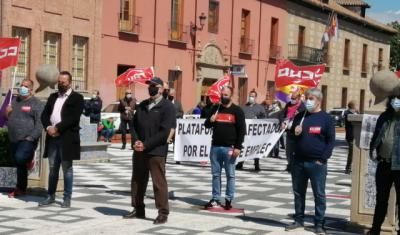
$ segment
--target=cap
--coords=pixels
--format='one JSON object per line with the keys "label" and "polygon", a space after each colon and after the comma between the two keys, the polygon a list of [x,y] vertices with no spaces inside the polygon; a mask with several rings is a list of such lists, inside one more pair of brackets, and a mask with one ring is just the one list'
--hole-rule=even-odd
{"label": "cap", "polygon": [[164,82],[158,77],[153,77],[153,78],[147,81],[146,80],[146,84],[150,84],[159,85],[163,86],[164,84]]}

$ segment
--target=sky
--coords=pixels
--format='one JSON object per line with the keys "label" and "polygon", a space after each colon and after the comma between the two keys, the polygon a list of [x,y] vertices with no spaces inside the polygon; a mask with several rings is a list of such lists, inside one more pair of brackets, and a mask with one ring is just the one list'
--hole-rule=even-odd
{"label": "sky", "polygon": [[374,19],[383,23],[387,23],[395,21],[399,21],[400,23],[400,0],[362,0],[367,3],[372,7],[366,10],[368,16]]}

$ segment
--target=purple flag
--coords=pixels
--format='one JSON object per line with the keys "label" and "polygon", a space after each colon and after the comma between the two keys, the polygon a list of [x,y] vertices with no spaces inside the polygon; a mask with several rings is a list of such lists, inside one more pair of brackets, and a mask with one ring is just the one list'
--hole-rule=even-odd
{"label": "purple flag", "polygon": [[6,124],[7,120],[6,113],[6,109],[9,103],[10,98],[11,94],[11,90],[9,90],[6,96],[3,101],[3,104],[1,105],[0,112],[0,128],[5,126],[4,125]]}

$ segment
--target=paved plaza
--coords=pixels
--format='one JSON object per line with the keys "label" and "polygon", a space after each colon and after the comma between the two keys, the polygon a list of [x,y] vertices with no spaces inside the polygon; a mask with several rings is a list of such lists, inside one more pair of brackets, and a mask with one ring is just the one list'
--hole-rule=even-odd
{"label": "paved plaza", "polygon": [[[167,224],[154,226],[152,222],[157,215],[154,204],[151,182],[149,186],[146,201],[146,220],[124,220],[121,216],[131,210],[130,203],[130,189],[132,150],[119,150],[120,144],[112,144],[108,151],[113,155],[110,162],[83,164],[75,165],[74,170],[75,183],[71,209],[63,209],[58,205],[38,209],[37,204],[44,197],[34,196],[25,196],[18,199],[9,199],[4,192],[0,194],[0,234],[314,234],[308,231],[294,232],[290,233],[284,232],[284,226],[292,222],[290,215],[293,211],[293,198],[290,175],[284,171],[286,164],[286,159],[265,158],[261,160],[261,172],[255,172],[251,161],[245,163],[244,170],[237,171],[236,186],[237,190],[234,208],[244,209],[244,213],[228,213],[210,212],[202,209],[202,205],[210,199],[211,183],[210,166],[206,165],[183,163],[179,165],[174,162],[172,151],[168,157],[167,166],[167,177],[169,184],[171,213]],[[339,133],[337,137],[337,145],[328,166],[327,199],[327,219],[326,226],[329,234],[351,234],[343,231],[350,217],[350,176],[343,173],[346,160],[346,148],[343,135]],[[306,204],[307,226],[312,226],[312,215],[314,211],[313,197],[309,186]],[[62,195],[56,198],[61,203]],[[280,155],[284,157],[283,149]]]}

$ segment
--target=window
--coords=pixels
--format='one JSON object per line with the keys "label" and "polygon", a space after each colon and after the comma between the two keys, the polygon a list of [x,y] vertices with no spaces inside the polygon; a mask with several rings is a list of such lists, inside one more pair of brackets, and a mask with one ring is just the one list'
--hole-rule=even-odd
{"label": "window", "polygon": [[76,36],[73,37],[72,60],[72,88],[78,90],[86,90],[87,88],[87,74],[88,68],[87,70],[88,58],[88,38]]}
{"label": "window", "polygon": [[366,90],[362,89],[360,91],[360,98],[359,107],[359,111],[362,115],[364,112],[364,108],[365,108],[364,104],[365,100],[365,91]]}
{"label": "window", "polygon": [[246,10],[243,9],[242,12],[241,19],[240,44],[240,52],[247,53],[251,53],[252,42],[251,41],[249,37],[250,33],[250,11]]}
{"label": "window", "polygon": [[278,40],[279,20],[280,19],[274,18],[271,19],[270,38],[270,58],[275,58],[275,59],[279,57],[281,48],[278,44]]}
{"label": "window", "polygon": [[178,70],[168,70],[168,80],[169,88],[174,88],[175,90],[175,98],[177,101],[181,101],[182,95],[182,71]]}
{"label": "window", "polygon": [[208,25],[208,31],[211,33],[218,33],[219,14],[219,2],[215,0],[209,0],[209,6]]}
{"label": "window", "polygon": [[271,101],[275,99],[275,91],[276,93],[275,86],[275,81],[267,81],[267,96],[266,98],[270,101]]}
{"label": "window", "polygon": [[342,108],[346,108],[347,104],[347,98],[348,94],[347,93],[347,88],[343,87],[342,90],[341,105]]}
{"label": "window", "polygon": [[299,26],[298,37],[298,58],[302,58],[305,57],[304,53],[305,37],[305,32],[306,28],[303,26]]}
{"label": "window", "polygon": [[247,101],[247,96],[248,96],[247,92],[248,88],[248,79],[243,77],[239,77],[239,84],[238,88],[239,90],[239,103],[240,105],[244,105]]}
{"label": "window", "polygon": [[135,0],[120,0],[120,16],[119,21],[120,27],[120,31],[125,32],[139,33],[138,32],[138,18],[134,15],[135,11]]}
{"label": "window", "polygon": [[344,55],[343,64],[343,74],[345,75],[349,75],[350,66],[350,62],[349,58],[350,54],[350,41],[349,39],[345,39]]}
{"label": "window", "polygon": [[171,16],[170,35],[170,40],[183,41],[183,23],[182,25],[183,19],[183,0],[172,0],[171,3]]}
{"label": "window", "polygon": [[367,56],[368,46],[367,44],[363,44],[362,60],[361,71],[361,77],[365,78],[366,76],[367,78],[368,67],[367,60]]}
{"label": "window", "polygon": [[19,50],[19,54],[17,67],[16,74],[16,84],[13,84],[18,86],[23,79],[28,78],[29,78],[30,58],[30,52],[31,34],[31,30],[26,28],[14,27],[12,29],[12,36],[20,38],[21,42]]}
{"label": "window", "polygon": [[383,68],[383,49],[381,48],[379,48],[378,61],[378,71],[382,70]]}
{"label": "window", "polygon": [[53,64],[60,68],[60,51],[61,45],[60,47],[61,39],[61,35],[56,33],[45,32],[44,36],[43,49],[43,63],[46,64]]}
{"label": "window", "polygon": [[322,85],[321,87],[321,91],[323,95],[322,103],[321,105],[321,109],[325,111],[327,110],[327,106],[328,94],[328,87],[326,85]]}
{"label": "window", "polygon": [[328,42],[324,43],[323,52],[323,64],[324,62],[326,66],[325,68],[325,72],[330,72],[330,55],[329,57],[330,50],[330,44],[331,43]]}

